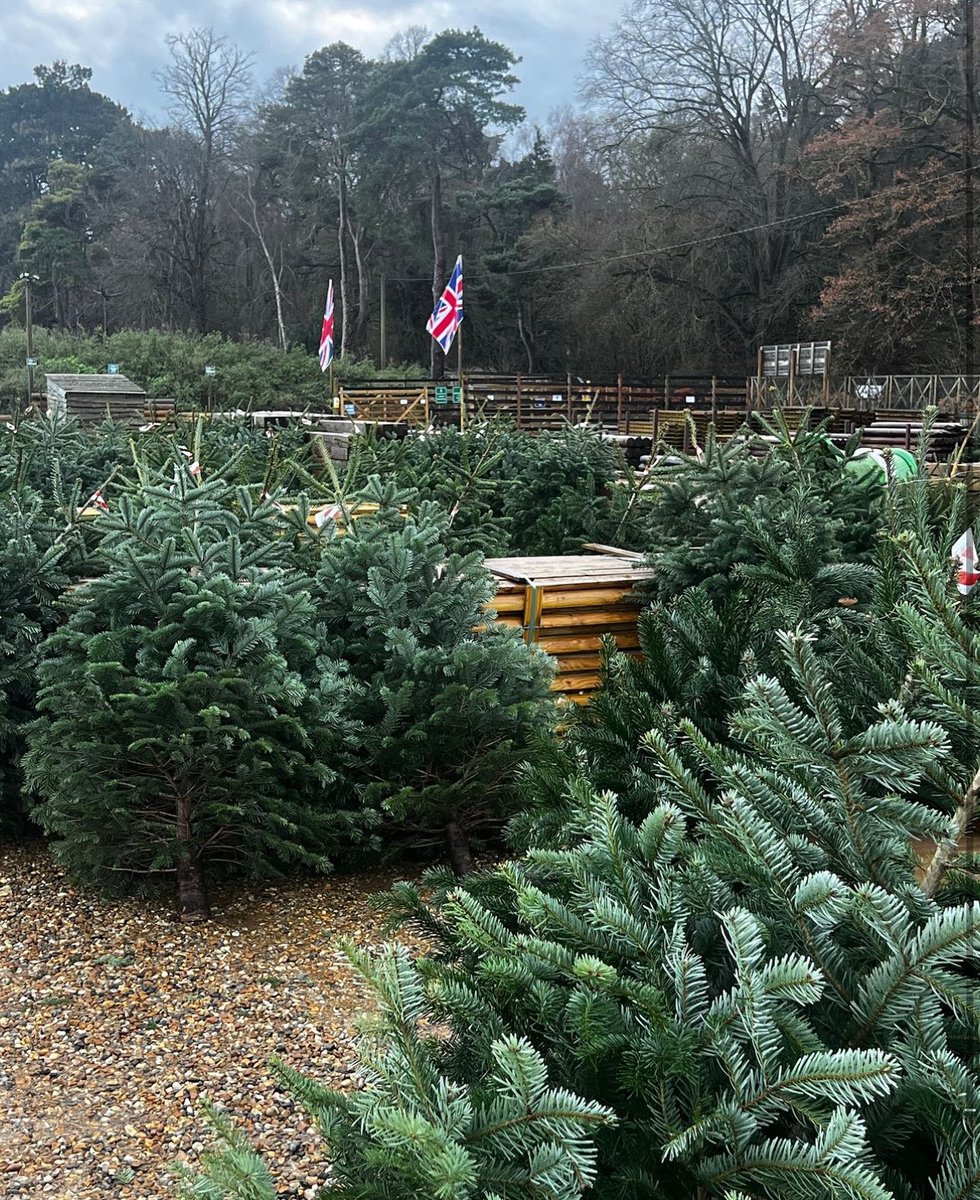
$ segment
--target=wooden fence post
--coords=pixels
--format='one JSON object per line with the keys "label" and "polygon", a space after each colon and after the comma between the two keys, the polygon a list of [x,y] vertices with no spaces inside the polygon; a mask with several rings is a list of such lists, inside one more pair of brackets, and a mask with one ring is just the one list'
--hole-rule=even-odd
{"label": "wooden fence post", "polygon": [[622,431],[623,407],[623,378],[621,372],[617,378],[617,405],[616,428],[618,433]]}
{"label": "wooden fence post", "polygon": [[522,385],[521,374],[516,375],[516,426],[519,431],[522,426]]}

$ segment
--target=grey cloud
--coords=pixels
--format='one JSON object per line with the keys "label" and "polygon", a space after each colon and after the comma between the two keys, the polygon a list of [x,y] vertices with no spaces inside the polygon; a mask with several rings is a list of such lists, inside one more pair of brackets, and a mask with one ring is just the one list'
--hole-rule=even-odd
{"label": "grey cloud", "polygon": [[533,6],[519,0],[479,4],[456,0],[363,0],[336,6],[319,0],[202,0],[198,3],[173,5],[170,0],[18,0],[0,0],[4,13],[0,28],[0,88],[31,80],[34,65],[62,58],[93,67],[93,86],[146,120],[162,120],[162,104],[153,74],[167,64],[166,35],[208,25],[254,53],[256,82],[262,83],[282,66],[299,67],[306,56],[329,41],[346,40],[371,55],[378,53],[391,35],[411,24],[424,24],[433,29],[479,26],[486,34],[506,44],[523,59],[516,72],[522,80],[513,97],[525,106],[532,121],[543,121],[552,107],[575,101],[576,86],[590,42],[606,28],[609,18],[593,0],[541,0]]}

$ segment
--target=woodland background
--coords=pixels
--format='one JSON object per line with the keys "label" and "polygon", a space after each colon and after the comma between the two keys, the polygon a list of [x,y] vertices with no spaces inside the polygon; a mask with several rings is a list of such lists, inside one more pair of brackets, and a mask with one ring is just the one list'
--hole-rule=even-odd
{"label": "woodland background", "polygon": [[838,368],[867,371],[970,370],[976,333],[972,152],[975,100],[968,4],[933,0],[632,0],[583,64],[556,61],[554,70],[583,74],[582,102],[534,126],[508,98],[519,64],[509,49],[474,31],[405,30],[374,60],[341,42],[311,52],[302,69],[258,90],[247,50],[206,29],[171,38],[169,67],[157,79],[169,116],[160,128],[136,121],[114,100],[91,90],[89,67],[63,62],[35,67],[33,79],[0,92],[0,323],[23,323],[22,273],[35,274],[35,321],[53,329],[106,336],[126,328],[207,334],[313,350],[328,277],[336,279],[339,348],[348,364],[379,357],[380,291],[385,280],[388,361],[435,368],[423,323],[459,251],[466,261],[467,360],[473,367],[509,371],[650,376],[667,371],[740,372],[752,366],[759,342],[831,337]]}

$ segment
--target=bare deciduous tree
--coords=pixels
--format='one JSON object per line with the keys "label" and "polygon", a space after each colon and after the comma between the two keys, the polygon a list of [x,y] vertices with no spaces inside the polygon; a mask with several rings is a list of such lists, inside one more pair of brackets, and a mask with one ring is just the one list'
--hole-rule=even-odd
{"label": "bare deciduous tree", "polygon": [[192,306],[198,328],[203,332],[208,329],[210,314],[210,266],[219,235],[214,212],[221,188],[220,165],[231,149],[235,129],[246,112],[251,91],[251,56],[209,29],[198,29],[167,39],[172,61],[159,78],[160,87],[170,101],[170,115],[175,125],[193,139],[197,149],[192,193],[188,198],[190,213],[189,267],[193,294]]}

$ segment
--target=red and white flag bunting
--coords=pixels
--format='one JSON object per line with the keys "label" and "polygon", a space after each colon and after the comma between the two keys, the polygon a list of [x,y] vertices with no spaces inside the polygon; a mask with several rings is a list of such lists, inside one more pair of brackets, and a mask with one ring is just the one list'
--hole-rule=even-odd
{"label": "red and white flag bunting", "polygon": [[332,520],[336,521],[342,514],[341,506],[332,505],[318,511],[315,515],[315,523],[318,528],[322,528],[328,521]]}
{"label": "red and white flag bunting", "polygon": [[951,552],[951,556],[959,565],[957,580],[958,591],[964,595],[968,594],[980,579],[977,567],[977,555],[973,531],[970,527],[962,535],[954,545]]}

